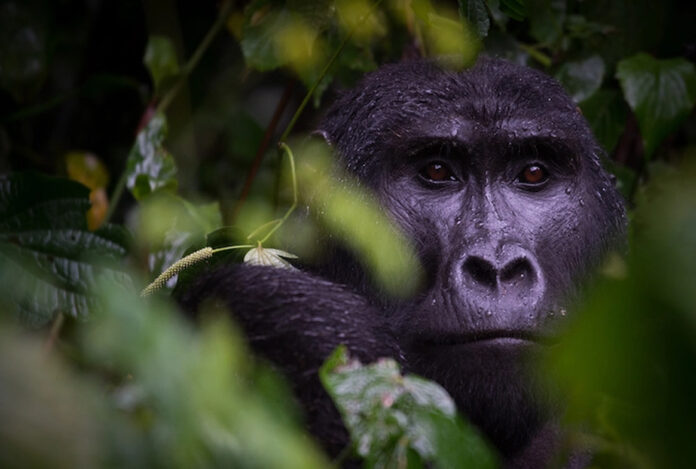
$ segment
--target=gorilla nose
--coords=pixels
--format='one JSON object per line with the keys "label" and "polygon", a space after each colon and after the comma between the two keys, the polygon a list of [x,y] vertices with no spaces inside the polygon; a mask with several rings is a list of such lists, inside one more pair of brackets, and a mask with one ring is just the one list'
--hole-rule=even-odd
{"label": "gorilla nose", "polygon": [[490,295],[505,297],[515,294],[529,298],[540,294],[542,287],[538,270],[535,265],[527,256],[521,255],[500,263],[488,259],[482,256],[474,255],[468,255],[463,264],[463,281],[467,289],[480,291],[484,290]]}

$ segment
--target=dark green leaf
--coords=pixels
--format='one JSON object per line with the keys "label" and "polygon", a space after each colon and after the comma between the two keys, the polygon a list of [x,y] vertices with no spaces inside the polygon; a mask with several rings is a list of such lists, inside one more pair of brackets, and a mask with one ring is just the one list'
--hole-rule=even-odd
{"label": "dark green leaf", "polygon": [[81,332],[81,345],[90,364],[107,368],[122,375],[133,375],[133,380],[124,380],[119,390],[121,395],[130,388],[135,397],[137,406],[146,409],[149,417],[146,426],[138,417],[138,412],[129,412],[129,423],[139,430],[155,461],[149,464],[139,461],[143,467],[225,467],[317,469],[329,465],[293,417],[287,389],[278,378],[265,369],[260,369],[249,357],[242,340],[226,319],[228,314],[220,315],[195,329],[190,326],[172,305],[156,297],[143,300],[135,290],[122,288],[106,279],[100,279],[98,286],[100,311]]}
{"label": "dark green leaf", "polygon": [[278,30],[282,28],[289,20],[289,14],[286,9],[278,6],[270,0],[254,0],[246,9],[241,44],[242,51],[248,65],[261,71],[271,70],[284,65],[285,61],[277,55],[274,37]]}
{"label": "dark green leaf", "polygon": [[502,12],[512,19],[518,21],[524,20],[527,16],[526,6],[524,0],[500,0],[500,8]]}
{"label": "dark green leaf", "polygon": [[167,133],[167,125],[165,116],[158,112],[151,119],[144,129],[138,133],[136,141],[129,154],[127,162],[127,186],[137,200],[141,200],[152,193],[161,190],[175,192],[178,184],[176,177],[177,172],[174,160],[170,153],[163,146]]}
{"label": "dark green leaf", "polygon": [[565,0],[528,0],[525,2],[530,24],[530,34],[540,43],[544,45],[552,45],[556,43],[562,35],[566,9]]}
{"label": "dark green leaf", "polygon": [[605,65],[603,60],[597,54],[582,60],[564,63],[556,75],[556,77],[563,85],[567,91],[576,103],[581,103],[592,95],[600,86],[603,80],[605,71]]}
{"label": "dark green leaf", "polygon": [[655,178],[634,215],[636,229],[630,252],[618,274],[603,279],[588,295],[564,338],[547,357],[549,368],[543,371],[556,379],[566,403],[568,419],[593,432],[592,442],[596,447],[595,456],[605,452],[613,453],[620,463],[605,467],[689,467],[694,459],[690,446],[696,435],[692,422],[696,416],[696,373],[696,349],[693,344],[696,333],[696,297],[693,293],[696,282],[696,266],[693,255],[696,249],[696,169],[693,164],[672,171],[672,177]]}
{"label": "dark green leaf", "polygon": [[151,75],[155,86],[156,93],[161,94],[163,84],[166,80],[175,77],[179,72],[179,66],[175,49],[170,39],[163,36],[150,36],[147,45],[143,61]]}
{"label": "dark green leaf", "polygon": [[26,101],[35,96],[40,90],[46,77],[48,53],[47,49],[46,32],[38,15],[33,12],[30,4],[23,2],[3,2],[0,6],[0,87],[8,91],[16,101],[21,102]]}
{"label": "dark green leaf", "polygon": [[473,27],[479,37],[482,38],[487,37],[490,26],[490,20],[486,6],[485,0],[459,0],[459,8],[460,16],[468,21]]}
{"label": "dark green leaf", "polygon": [[607,152],[611,152],[617,143],[619,138],[623,132],[625,126],[627,110],[625,103],[618,91],[600,89],[590,97],[581,103],[580,106],[584,116],[589,123],[597,139]]}
{"label": "dark green leaf", "polygon": [[348,428],[357,453],[365,459],[368,467],[384,468],[393,467],[396,462],[402,462],[409,467],[425,462],[444,468],[454,467],[483,468],[496,467],[495,457],[475,431],[458,417],[454,403],[445,390],[435,383],[413,376],[402,376],[397,363],[390,359],[383,359],[371,365],[363,366],[357,361],[349,358],[345,347],[339,347],[329,358],[320,370],[320,379],[336,404]]}
{"label": "dark green leaf", "polygon": [[126,237],[120,228],[109,225],[95,232],[87,230],[86,212],[89,207],[88,189],[76,182],[34,174],[13,174],[0,177],[0,289],[4,298],[8,298],[24,322],[37,327],[48,322],[59,312],[76,317],[87,317],[93,306],[93,299],[88,293],[99,271],[114,281],[127,282],[127,277],[119,271],[108,269],[103,263],[118,261],[126,252]]}
{"label": "dark green leaf", "polygon": [[629,103],[637,118],[643,139],[646,157],[650,157],[663,139],[676,129],[689,114],[696,102],[696,69],[693,64],[683,59],[658,60],[641,53],[618,63],[616,76],[621,85],[625,99]]}

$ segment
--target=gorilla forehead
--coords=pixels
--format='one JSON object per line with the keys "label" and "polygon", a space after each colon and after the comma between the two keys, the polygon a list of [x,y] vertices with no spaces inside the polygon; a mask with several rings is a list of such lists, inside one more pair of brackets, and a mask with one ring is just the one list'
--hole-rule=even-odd
{"label": "gorilla forehead", "polygon": [[556,81],[540,72],[497,59],[481,57],[474,67],[458,72],[445,69],[431,61],[415,61],[388,65],[366,76],[360,86],[342,95],[326,115],[322,128],[344,159],[348,169],[363,176],[378,158],[413,148],[415,139],[448,139],[472,146],[490,143],[496,140],[503,142],[533,137],[547,137],[563,140],[571,151],[593,154],[596,146],[590,130],[576,106]]}

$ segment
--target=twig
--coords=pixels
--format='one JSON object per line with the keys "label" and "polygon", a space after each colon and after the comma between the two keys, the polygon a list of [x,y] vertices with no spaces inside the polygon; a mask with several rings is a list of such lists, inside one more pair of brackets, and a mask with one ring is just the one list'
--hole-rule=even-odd
{"label": "twig", "polygon": [[64,322],[64,314],[61,312],[59,312],[53,321],[51,327],[48,338],[44,344],[43,348],[43,352],[46,354],[50,353],[58,339],[62,326]]}
{"label": "twig", "polygon": [[189,75],[193,71],[205,52],[208,48],[217,34],[223,27],[232,10],[233,0],[228,0],[223,5],[216,21],[205,36],[183,68],[176,83],[170,89],[160,102],[157,108],[157,112],[164,112],[177,95],[181,88],[187,80]]}
{"label": "twig", "polygon": [[242,191],[233,209],[231,217],[230,223],[234,221],[247,198],[266,151],[270,144],[272,137],[275,132],[278,123],[290,99],[294,85],[294,81],[289,81],[286,86],[282,96],[277,105],[270,122],[267,127],[262,141],[256,153],[254,160],[245,180]]}
{"label": "twig", "polygon": [[273,233],[282,226],[295,209],[298,203],[298,193],[294,156],[288,145],[281,141],[279,144],[279,149],[287,154],[289,158],[291,169],[291,177],[293,189],[293,202],[279,222],[267,233],[265,237],[258,241],[259,243],[263,243],[270,238]]}

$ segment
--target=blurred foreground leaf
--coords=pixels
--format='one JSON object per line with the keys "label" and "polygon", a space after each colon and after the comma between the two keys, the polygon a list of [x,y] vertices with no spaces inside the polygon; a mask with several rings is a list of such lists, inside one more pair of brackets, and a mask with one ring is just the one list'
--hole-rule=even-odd
{"label": "blurred foreground leaf", "polygon": [[490,20],[485,0],[459,0],[459,11],[461,17],[469,21],[469,22],[475,30],[479,38],[485,38],[488,34],[490,26]]}
{"label": "blurred foreground leaf", "polygon": [[126,172],[127,172],[127,186],[137,200],[141,200],[153,192],[161,190],[175,192],[178,184],[176,177],[177,171],[173,157],[163,146],[167,133],[167,125],[165,116],[160,113],[156,113],[138,134],[135,142],[128,156]]}
{"label": "blurred foreground leaf", "polygon": [[54,358],[43,353],[41,344],[38,340],[29,338],[3,323],[0,330],[0,467],[7,468],[79,468],[98,467],[103,447],[98,425],[102,409],[94,391],[76,380],[75,376],[61,363]]}
{"label": "blurred foreground leaf", "polygon": [[560,385],[560,390],[568,404],[568,420],[588,428],[597,439],[588,440],[595,455],[594,461],[601,467],[693,467],[696,462],[691,446],[696,439],[696,373],[696,298],[694,287],[696,283],[696,209],[696,169],[692,166],[681,173],[654,183],[649,189],[635,216],[635,238],[627,264],[627,274],[623,277],[604,280],[589,296],[565,338],[548,358],[548,370]]}
{"label": "blurred foreground leaf", "polygon": [[116,392],[121,408],[130,415],[132,425],[141,428],[141,438],[155,459],[149,462],[149,467],[220,467],[311,468],[327,467],[327,463],[293,418],[286,389],[276,376],[255,364],[246,353],[241,340],[224,319],[203,325],[202,331],[195,332],[170,305],[155,296],[144,302],[135,291],[124,289],[107,281],[99,282],[103,309],[83,332],[82,339],[85,355],[92,365],[132,378],[124,382]]}
{"label": "blurred foreground leaf", "polygon": [[643,138],[646,158],[652,156],[659,143],[679,126],[688,115],[696,102],[696,69],[693,64],[683,59],[657,60],[645,54],[638,54],[618,62],[616,76],[620,83],[626,100],[636,115]]}
{"label": "blurred foreground leaf", "polygon": [[77,317],[87,317],[94,305],[94,298],[89,292],[98,274],[107,275],[114,281],[128,281],[124,273],[106,267],[107,261],[112,264],[126,254],[125,232],[112,224],[92,233],[87,227],[86,212],[90,205],[87,188],[75,182],[36,174],[19,173],[0,177],[0,290],[3,302],[14,310],[25,323],[38,327],[52,320],[56,314],[62,313]]}
{"label": "blurred foreground leaf", "polygon": [[445,390],[435,383],[413,376],[402,376],[397,363],[390,359],[383,359],[372,365],[363,366],[356,360],[350,360],[345,347],[339,347],[320,369],[321,381],[335,402],[349,430],[357,454],[365,458],[366,466],[371,468],[422,467],[425,462],[444,468],[496,468],[496,461],[493,454],[474,429],[457,416],[455,404]]}
{"label": "blurred foreground leaf", "polygon": [[302,197],[310,203],[322,225],[345,246],[352,251],[360,262],[365,266],[380,287],[390,294],[397,296],[406,296],[412,294],[420,283],[422,273],[418,259],[409,242],[394,223],[385,215],[383,209],[368,190],[359,186],[346,174],[332,175],[331,163],[328,146],[315,140],[298,151],[298,182]]}
{"label": "blurred foreground leaf", "polygon": [[[188,252],[204,246],[206,234],[220,227],[223,222],[218,202],[195,205],[177,196],[164,192],[147,197],[140,205],[135,230],[138,242],[142,243],[142,250],[148,253],[147,265],[152,279],[158,275]],[[172,279],[168,284],[170,288],[176,280]]]}

